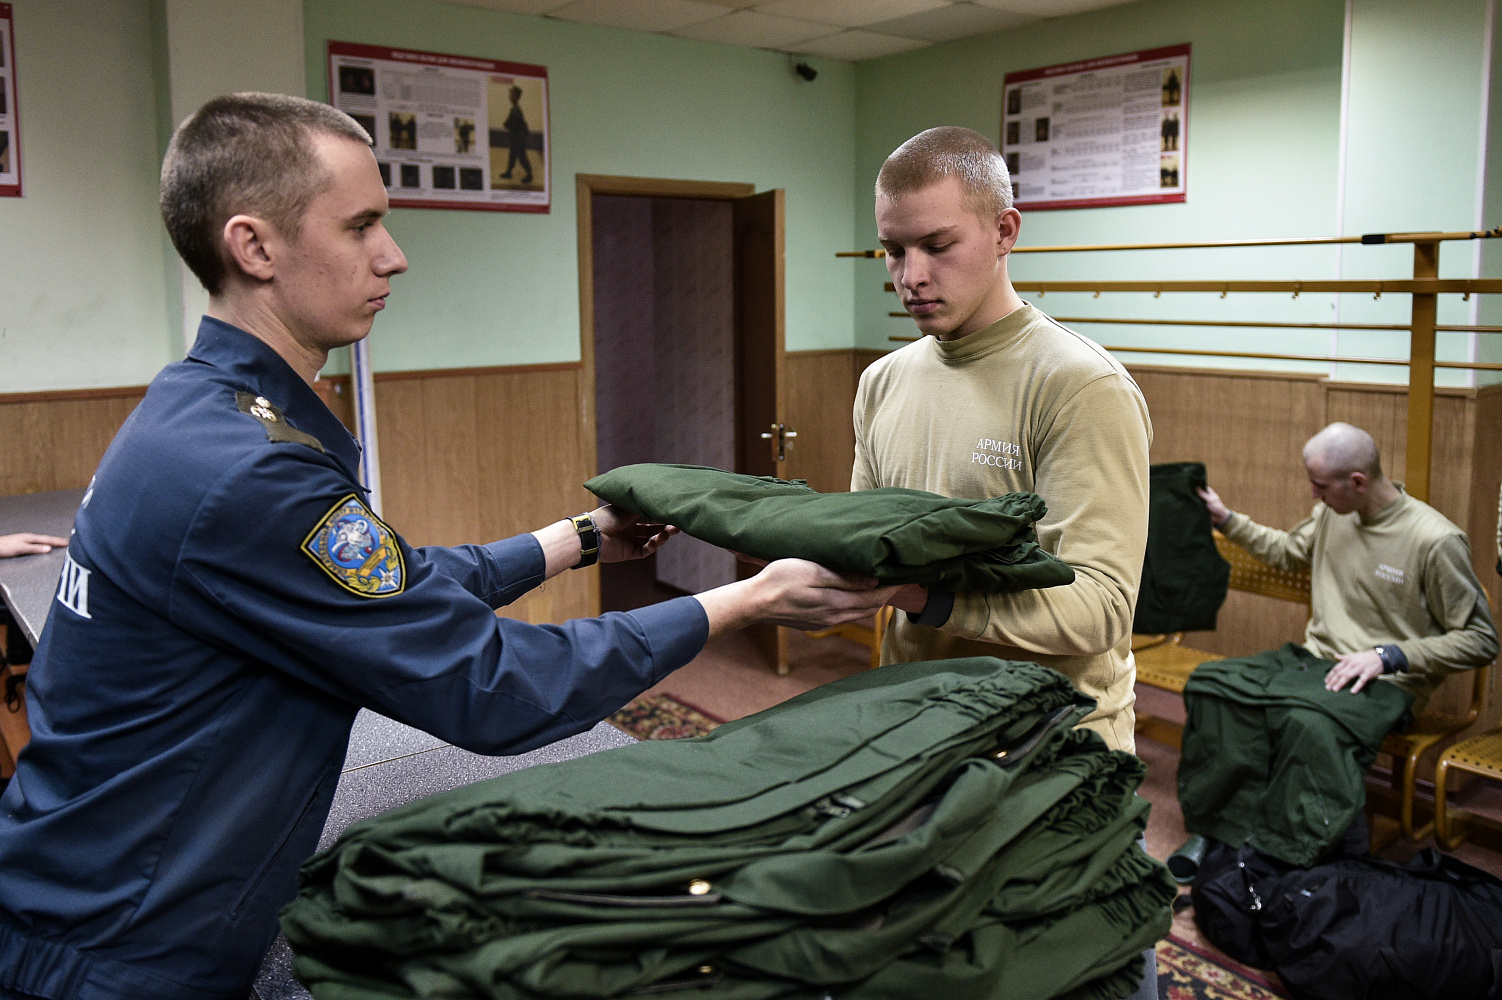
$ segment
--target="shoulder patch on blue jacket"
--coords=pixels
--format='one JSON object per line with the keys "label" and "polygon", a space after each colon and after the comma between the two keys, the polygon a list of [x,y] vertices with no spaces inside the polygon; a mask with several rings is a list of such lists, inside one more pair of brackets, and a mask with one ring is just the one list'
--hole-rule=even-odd
{"label": "shoulder patch on blue jacket", "polygon": [[355,494],[349,494],[338,502],[324,515],[302,543],[302,550],[341,587],[359,596],[376,598],[396,595],[404,591],[406,573],[404,559],[394,531],[369,510]]}
{"label": "shoulder patch on blue jacket", "polygon": [[317,438],[293,427],[287,422],[284,413],[266,398],[240,390],[236,395],[238,409],[256,418],[265,427],[269,442],[289,442],[303,445],[321,453],[326,453],[326,449]]}

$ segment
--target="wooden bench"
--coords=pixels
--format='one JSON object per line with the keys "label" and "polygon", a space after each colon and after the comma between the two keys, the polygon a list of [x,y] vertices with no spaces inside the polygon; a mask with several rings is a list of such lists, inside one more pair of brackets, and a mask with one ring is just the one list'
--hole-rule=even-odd
{"label": "wooden bench", "polygon": [[[1475,723],[1485,702],[1490,666],[1472,670],[1472,696],[1467,712],[1459,716],[1421,713],[1405,733],[1387,735],[1380,750],[1393,758],[1390,786],[1399,796],[1399,830],[1410,841],[1421,840],[1435,828],[1433,822],[1415,825],[1414,810],[1418,764],[1423,754]],[[1133,635],[1133,649],[1137,664],[1137,682],[1181,694],[1190,675],[1199,664],[1226,657],[1182,645],[1182,633],[1159,636]],[[1217,531],[1214,536],[1219,553],[1231,564],[1230,588],[1305,605],[1306,613],[1310,603],[1309,573],[1280,570],[1263,563]],[[1176,745],[1183,729],[1172,723],[1143,714],[1139,719],[1138,730]]]}

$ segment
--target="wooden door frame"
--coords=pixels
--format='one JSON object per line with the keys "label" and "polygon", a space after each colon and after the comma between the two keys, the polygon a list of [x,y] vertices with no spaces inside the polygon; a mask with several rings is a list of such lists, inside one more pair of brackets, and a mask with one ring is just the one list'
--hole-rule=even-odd
{"label": "wooden door frame", "polygon": [[[576,213],[577,217],[581,363],[579,388],[582,440],[585,462],[589,476],[598,474],[598,450],[596,419],[595,335],[593,281],[594,276],[592,198],[595,194],[643,197],[700,199],[733,201],[756,194],[755,184],[605,175],[577,174],[576,179]],[[598,570],[590,574],[590,601],[597,615],[600,607],[600,586]]]}

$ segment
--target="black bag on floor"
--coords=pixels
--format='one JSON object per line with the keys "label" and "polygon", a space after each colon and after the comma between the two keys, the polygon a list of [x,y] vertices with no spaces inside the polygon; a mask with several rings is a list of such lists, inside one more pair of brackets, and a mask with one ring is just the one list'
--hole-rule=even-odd
{"label": "black bag on floor", "polygon": [[1206,939],[1237,961],[1256,968],[1268,968],[1270,964],[1258,920],[1284,875],[1297,869],[1248,846],[1234,847],[1212,839],[1203,857],[1191,890],[1196,922]]}
{"label": "black bag on floor", "polygon": [[1272,895],[1264,895],[1259,923],[1269,963],[1297,1000],[1425,1000],[1477,1000],[1502,996],[1502,880],[1430,848],[1403,866],[1371,858],[1345,860],[1281,876]]}

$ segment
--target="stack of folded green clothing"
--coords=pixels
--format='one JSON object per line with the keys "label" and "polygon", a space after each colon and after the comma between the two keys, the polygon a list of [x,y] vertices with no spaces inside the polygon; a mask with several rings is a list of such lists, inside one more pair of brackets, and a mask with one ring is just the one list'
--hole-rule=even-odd
{"label": "stack of folded green clothing", "polygon": [[693,537],[760,559],[804,558],[836,570],[876,577],[886,583],[917,584],[950,592],[1004,593],[1065,585],[1074,581],[1073,569],[1039,547],[1033,524],[1047,512],[1043,500],[1032,493],[1016,493],[984,500],[963,500],[902,488],[880,488],[851,493],[820,494],[801,482],[743,475],[701,466],[641,464],[620,467],[588,481],[585,487],[606,502],[658,522],[674,525]]}
{"label": "stack of folded green clothing", "polygon": [[429,997],[457,998],[626,997],[707,988],[716,999],[942,997],[946,1000],[1114,1000],[1132,992],[1141,975],[1141,952],[1168,931],[1174,886],[1163,867],[1138,847],[1148,808],[1134,793],[1145,771],[1137,757],[1107,749],[1098,735],[1072,727],[1092,706],[1061,675],[1034,664],[975,658],[894,666],[844,679],[692,740],[650,742],[522,771],[429,798],[357,825],[303,867],[300,897],[283,912],[283,928],[296,955],[294,970],[318,1000]]}

